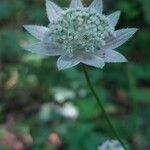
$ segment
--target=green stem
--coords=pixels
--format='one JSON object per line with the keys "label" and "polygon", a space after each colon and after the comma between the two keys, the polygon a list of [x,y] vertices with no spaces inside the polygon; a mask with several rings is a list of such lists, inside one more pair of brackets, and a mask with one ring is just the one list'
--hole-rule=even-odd
{"label": "green stem", "polygon": [[86,70],[86,68],[83,64],[83,70],[87,83],[89,87],[97,102],[99,106],[100,107],[103,114],[108,124],[114,135],[118,140],[124,148],[126,150],[127,150],[126,146],[125,145],[122,141],[116,130],[113,126],[103,106],[103,105],[94,89],[89,77],[89,76]]}

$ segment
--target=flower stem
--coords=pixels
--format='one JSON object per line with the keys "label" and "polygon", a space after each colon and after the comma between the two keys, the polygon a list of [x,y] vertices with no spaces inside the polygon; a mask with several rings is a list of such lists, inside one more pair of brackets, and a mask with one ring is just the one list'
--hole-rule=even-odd
{"label": "flower stem", "polygon": [[118,138],[118,140],[124,148],[126,150],[127,150],[126,146],[125,145],[122,141],[116,130],[113,126],[103,106],[103,105],[94,89],[94,88],[91,82],[85,66],[84,65],[82,66],[83,70],[87,83],[89,87],[97,102],[99,106],[100,107],[103,114],[109,126],[113,133],[116,138],[117,140]]}

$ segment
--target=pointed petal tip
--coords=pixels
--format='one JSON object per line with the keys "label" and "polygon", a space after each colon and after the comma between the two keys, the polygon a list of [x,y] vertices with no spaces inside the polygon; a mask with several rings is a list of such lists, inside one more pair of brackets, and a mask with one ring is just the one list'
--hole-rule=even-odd
{"label": "pointed petal tip", "polygon": [[128,61],[125,57],[123,58],[120,59],[122,60],[117,60],[115,61],[116,60],[111,61],[107,61],[107,63],[127,63]]}
{"label": "pointed petal tip", "polygon": [[37,39],[39,40],[43,40],[43,38],[44,38],[46,33],[48,32],[48,28],[43,26],[37,25],[23,25],[23,28],[26,30],[33,36]]}
{"label": "pointed petal tip", "polygon": [[27,30],[27,28],[31,25],[23,25],[23,28]]}
{"label": "pointed petal tip", "polygon": [[128,31],[129,29],[132,34],[136,33],[139,29],[137,28],[128,28],[127,27]]}
{"label": "pointed petal tip", "polygon": [[117,24],[121,14],[121,10],[120,12],[119,10],[109,15],[108,16],[109,21],[110,19],[110,25],[113,27],[115,27]]}
{"label": "pointed petal tip", "polygon": [[130,34],[130,38],[140,29],[136,28],[127,28],[127,29]]}
{"label": "pointed petal tip", "polygon": [[33,53],[35,53],[31,50],[30,45],[22,45],[22,48],[27,51]]}
{"label": "pointed petal tip", "polygon": [[23,25],[23,28],[27,30],[27,31],[31,31],[29,30],[33,29],[33,27],[37,27],[39,25]]}
{"label": "pointed petal tip", "polygon": [[52,4],[55,3],[50,0],[45,0],[46,2],[46,6],[50,4]]}
{"label": "pointed petal tip", "polygon": [[[119,63],[128,62],[128,60],[124,57],[126,56],[124,56],[120,53],[114,50],[101,50],[97,52],[97,55],[103,59],[105,63]],[[103,56],[105,53],[105,57]]]}
{"label": "pointed petal tip", "polygon": [[62,67],[57,60],[57,67],[58,71],[63,71],[61,70],[70,69],[68,68]]}
{"label": "pointed petal tip", "polygon": [[127,58],[123,57],[125,58],[122,60],[123,63],[127,63],[128,62]]}
{"label": "pointed petal tip", "polygon": [[[120,58],[118,59],[118,61],[116,61],[116,64],[118,62],[118,63],[127,63],[128,61],[126,57],[121,54],[120,54]],[[119,60],[120,59],[120,60]]]}
{"label": "pointed petal tip", "polygon": [[105,50],[108,49],[115,49],[117,48],[129,40],[139,29],[137,28],[122,28],[124,29],[117,30],[115,31],[116,35],[115,37],[111,37],[107,39],[106,44],[107,45],[102,48],[105,49]]}
{"label": "pointed petal tip", "polygon": [[133,32],[137,33],[136,32],[140,29],[138,28],[133,28]]}
{"label": "pointed petal tip", "polygon": [[103,69],[105,65],[101,66],[98,67],[101,69]]}
{"label": "pointed petal tip", "polygon": [[53,2],[51,0],[44,0],[47,2],[45,3]]}
{"label": "pointed petal tip", "polygon": [[104,12],[103,11],[103,1],[101,0],[94,0],[89,7],[90,10],[95,10],[100,13]]}
{"label": "pointed petal tip", "polygon": [[99,68],[103,69],[105,65],[105,62],[104,62],[100,64],[98,68]]}
{"label": "pointed petal tip", "polygon": [[100,65],[99,64],[99,68],[103,69],[105,65],[105,63],[104,63]]}
{"label": "pointed petal tip", "polygon": [[29,32],[30,32],[30,31],[33,26],[34,25],[23,25],[23,28]]}
{"label": "pointed petal tip", "polygon": [[[57,69],[58,69],[58,71],[62,71],[65,70],[65,68],[62,68],[57,65]],[[66,68],[67,69],[67,68]],[[68,69],[69,69],[69,68]]]}
{"label": "pointed petal tip", "polygon": [[118,10],[115,12],[119,15],[122,13],[120,12],[122,11]]}
{"label": "pointed petal tip", "polygon": [[63,70],[57,65],[57,67],[58,71],[59,71]]}
{"label": "pointed petal tip", "polygon": [[119,18],[121,14],[121,12],[122,11],[118,10],[113,13],[111,14],[114,14],[118,16]]}
{"label": "pointed petal tip", "polygon": [[116,12],[117,17],[118,15],[118,19],[121,15],[121,11],[119,10],[117,11]]}
{"label": "pointed petal tip", "polygon": [[48,18],[50,22],[53,21],[57,20],[57,19],[63,11],[63,9],[62,9],[56,4],[50,0],[46,0],[46,9]]}
{"label": "pointed petal tip", "polygon": [[79,7],[83,8],[83,4],[82,4],[81,0],[71,0],[70,7],[71,8],[79,8]]}
{"label": "pointed petal tip", "polygon": [[63,69],[59,64],[59,58],[57,61],[57,67],[58,71],[64,70]]}

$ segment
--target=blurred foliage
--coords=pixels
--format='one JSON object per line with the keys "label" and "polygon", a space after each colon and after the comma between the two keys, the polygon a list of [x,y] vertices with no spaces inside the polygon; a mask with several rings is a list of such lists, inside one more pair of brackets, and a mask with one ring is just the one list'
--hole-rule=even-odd
{"label": "blurred foliage", "polygon": [[[0,150],[20,150],[24,149],[31,150],[51,150],[55,149],[66,150],[94,150],[100,144],[106,140],[113,137],[112,133],[109,129],[93,97],[89,91],[83,76],[80,66],[75,68],[59,72],[56,67],[56,58],[44,58],[35,54],[28,53],[21,48],[21,46],[34,40],[31,36],[26,33],[22,27],[23,24],[37,24],[48,25],[45,9],[45,0],[1,0],[0,3],[0,126]],[[122,13],[118,28],[128,27],[136,27],[140,28],[137,34],[126,44],[118,49],[129,59],[129,63],[125,64],[107,64],[103,70],[91,68],[89,66],[89,73],[96,90],[103,101],[104,106],[112,121],[122,138],[126,139],[131,149],[136,150],[150,150],[150,70],[150,44],[150,0],[104,0],[105,9],[108,14],[119,9]],[[56,3],[65,7],[69,5],[69,0],[57,0]],[[85,4],[90,4],[91,0],[84,0]]]}

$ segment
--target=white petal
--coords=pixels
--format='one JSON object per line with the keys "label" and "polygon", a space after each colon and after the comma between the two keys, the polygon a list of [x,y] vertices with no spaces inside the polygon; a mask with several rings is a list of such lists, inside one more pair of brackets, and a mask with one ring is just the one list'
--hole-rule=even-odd
{"label": "white petal", "polygon": [[115,37],[111,37],[106,40],[106,45],[103,47],[101,48],[105,50],[106,49],[110,50],[108,49],[114,49],[120,46],[130,39],[133,35],[138,29],[136,28],[126,28],[128,29],[123,29],[115,31],[116,36]]}
{"label": "white petal", "polygon": [[55,46],[52,44],[51,45],[46,43],[40,42],[38,43],[32,44],[28,46],[25,46],[24,49],[28,50],[28,51],[42,55],[49,56],[58,56],[63,54],[63,50],[59,49]]}
{"label": "white petal", "polygon": [[123,55],[116,51],[112,50],[100,50],[97,52],[97,56],[98,55],[102,58],[104,58],[102,59],[106,62],[117,62],[115,63],[119,62],[117,63],[122,62],[127,62],[127,60]]}
{"label": "white petal", "polygon": [[36,38],[40,40],[42,40],[43,39],[45,34],[47,33],[49,29],[43,26],[33,25],[24,25],[24,28],[32,35]]}
{"label": "white petal", "polygon": [[103,4],[102,0],[94,0],[89,7],[90,10],[93,11],[91,10],[96,10],[97,12],[102,13],[103,9]]}
{"label": "white petal", "polygon": [[78,59],[77,55],[69,56],[69,54],[65,54],[65,55],[60,56],[57,62],[57,66],[59,70],[62,70],[70,68],[75,66],[80,63],[79,59]]}
{"label": "white petal", "polygon": [[83,8],[83,6],[81,0],[72,0],[70,6],[70,8],[79,8],[79,7]]}
{"label": "white petal", "polygon": [[120,17],[121,12],[119,11],[117,11],[113,13],[108,16],[107,16],[110,21],[110,26],[115,27],[117,24]]}
{"label": "white petal", "polygon": [[46,8],[49,21],[52,22],[56,20],[57,20],[57,19],[63,11],[59,6],[49,0],[46,0]]}
{"label": "white petal", "polygon": [[103,68],[104,66],[104,60],[100,57],[90,53],[85,53],[81,55],[80,58],[82,63],[92,66],[100,68]]}

